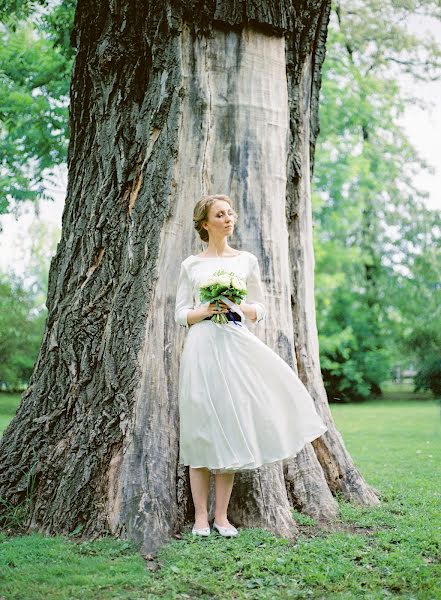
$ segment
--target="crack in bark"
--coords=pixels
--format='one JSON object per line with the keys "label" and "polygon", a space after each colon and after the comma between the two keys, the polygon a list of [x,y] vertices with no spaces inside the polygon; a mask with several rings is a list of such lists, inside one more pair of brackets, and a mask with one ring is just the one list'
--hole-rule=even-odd
{"label": "crack in bark", "polygon": [[212,100],[212,95],[210,85],[210,70],[208,66],[208,38],[206,42],[204,53],[206,69],[208,100],[208,104],[206,120],[207,126],[207,134],[204,147],[202,160],[201,181],[201,188],[204,194],[208,194],[208,190],[210,189],[210,179],[208,175],[207,154],[207,150],[210,137],[212,108],[211,104]]}

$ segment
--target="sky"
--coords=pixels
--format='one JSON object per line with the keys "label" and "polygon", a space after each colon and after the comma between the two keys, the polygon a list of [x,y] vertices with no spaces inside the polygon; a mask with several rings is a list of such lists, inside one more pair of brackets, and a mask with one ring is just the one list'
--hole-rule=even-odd
{"label": "sky", "polygon": [[[422,99],[428,104],[426,111],[416,106],[408,106],[404,116],[401,122],[411,142],[420,153],[435,169],[435,173],[431,175],[425,173],[415,179],[417,187],[428,191],[430,195],[427,201],[427,207],[435,209],[441,209],[441,80],[430,82],[412,82],[404,77],[400,79],[403,91]],[[418,35],[430,33],[439,41],[441,37],[441,22],[432,19],[414,16],[408,21],[408,26],[411,31]]]}
{"label": "sky", "polygon": [[434,174],[424,173],[416,177],[415,186],[430,193],[426,203],[429,208],[436,209],[441,209],[441,81],[419,84],[418,96],[431,103],[431,107],[424,111],[415,106],[408,107],[401,122],[407,134],[410,141],[419,152],[435,170]]}
{"label": "sky", "polygon": [[[400,122],[406,131],[410,141],[423,157],[432,165],[434,170],[434,174],[424,173],[417,177],[415,183],[417,187],[428,192],[429,196],[426,202],[428,208],[441,210],[441,80],[430,82],[412,82],[403,76],[400,80],[403,89],[407,94],[416,96],[424,100],[427,106],[424,110],[418,106],[408,106]],[[30,245],[26,230],[35,219],[34,211],[31,205],[26,213],[17,219],[12,215],[0,215],[0,224],[2,231],[0,235],[0,271],[14,270],[18,273],[23,273],[24,263]],[[64,192],[67,180],[66,168],[58,168],[58,183],[55,202],[40,201],[40,218],[52,227],[61,227],[61,220],[64,203]],[[410,29],[416,33],[432,32],[437,38],[441,40],[441,23],[413,17],[409,23]]]}

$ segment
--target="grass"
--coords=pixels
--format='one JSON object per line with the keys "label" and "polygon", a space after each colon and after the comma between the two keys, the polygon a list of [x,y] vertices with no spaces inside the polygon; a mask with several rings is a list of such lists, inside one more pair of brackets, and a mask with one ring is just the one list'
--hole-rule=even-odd
{"label": "grass", "polygon": [[0,392],[0,436],[4,430],[12,419],[15,414],[17,409],[20,402],[21,396],[20,394],[14,394],[4,393]]}
{"label": "grass", "polygon": [[382,400],[429,400],[433,399],[433,394],[426,390],[421,390],[417,392],[414,392],[414,383],[410,380],[404,380],[403,382],[399,383],[391,381],[384,382],[381,387],[383,393]]}
{"label": "grass", "polygon": [[[335,405],[331,407],[338,427],[355,462],[369,483],[381,492],[382,504],[375,508],[354,507],[339,497],[340,517],[326,528],[319,527],[311,517],[293,512],[302,532],[294,544],[258,529],[243,529],[237,539],[224,539],[217,535],[194,539],[189,530],[163,547],[157,555],[147,561],[139,555],[131,543],[110,537],[98,540],[78,542],[61,536],[47,537],[37,534],[10,537],[0,531],[0,597],[7,600],[68,599],[220,599],[340,599],[367,598],[372,599],[397,598],[429,600],[441,598],[441,420],[439,404],[433,400],[418,401],[393,399],[353,405]],[[0,395],[0,412],[4,400]]]}

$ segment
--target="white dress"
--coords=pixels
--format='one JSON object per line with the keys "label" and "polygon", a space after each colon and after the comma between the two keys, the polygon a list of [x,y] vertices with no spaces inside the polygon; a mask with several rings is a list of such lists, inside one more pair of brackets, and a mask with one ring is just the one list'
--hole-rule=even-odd
{"label": "white dress", "polygon": [[201,257],[194,255],[187,257],[181,264],[176,297],[175,322],[188,329],[180,361],[178,397],[180,420],[179,464],[195,467],[205,467],[215,472],[248,470],[294,456],[309,442],[323,434],[327,428],[316,411],[313,400],[297,375],[283,359],[248,329],[246,319],[239,323],[216,324],[210,320],[203,320],[189,326],[187,322],[187,312],[202,305],[199,296],[199,286],[215,271],[221,268],[234,273],[246,281],[248,294],[243,301],[255,304],[258,323],[265,319],[264,294],[257,257],[249,252],[243,251],[231,257]]}

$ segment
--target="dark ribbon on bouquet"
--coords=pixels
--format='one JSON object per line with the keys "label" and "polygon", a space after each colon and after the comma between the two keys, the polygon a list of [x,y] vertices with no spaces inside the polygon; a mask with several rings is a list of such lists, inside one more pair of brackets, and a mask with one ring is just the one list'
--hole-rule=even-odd
{"label": "dark ribbon on bouquet", "polygon": [[240,315],[242,320],[244,320],[245,316],[237,304],[234,303],[230,300],[224,296],[221,296],[220,299],[222,299],[227,306],[229,307],[228,313],[230,314],[234,324],[237,325],[242,325],[242,323],[238,321],[234,318],[233,312],[229,309],[231,308]]}
{"label": "dark ribbon on bouquet", "polygon": [[236,319],[235,319],[233,314],[232,311],[228,310],[228,315],[229,313],[232,319],[233,323],[237,325],[238,323],[236,321]]}

